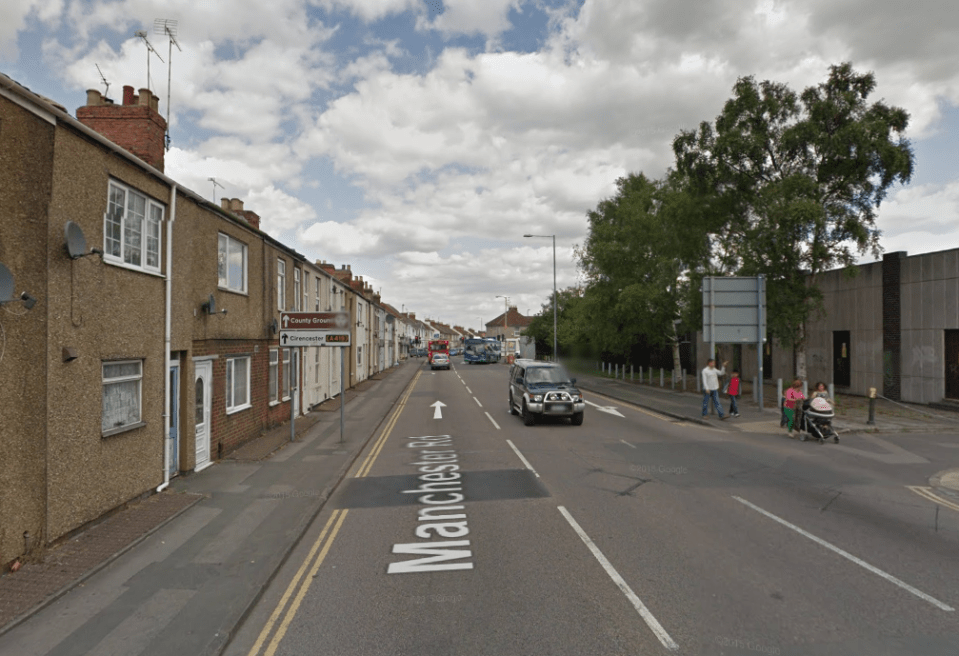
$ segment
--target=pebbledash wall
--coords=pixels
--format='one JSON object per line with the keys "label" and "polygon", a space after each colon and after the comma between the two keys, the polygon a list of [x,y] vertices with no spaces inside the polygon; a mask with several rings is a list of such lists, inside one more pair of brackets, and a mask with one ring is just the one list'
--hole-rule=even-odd
{"label": "pebbledash wall", "polygon": [[[886,253],[881,261],[857,266],[853,275],[842,269],[820,274],[818,283],[823,295],[824,313],[811,317],[807,325],[807,378],[810,384],[819,381],[835,383],[839,392],[865,396],[874,388],[879,394],[891,399],[923,404],[959,400],[959,248],[910,256],[905,252]],[[795,375],[793,351],[772,340],[771,371],[765,371],[768,378],[789,380]],[[741,350],[741,368],[745,377],[752,378],[758,370],[755,345],[742,345]],[[704,367],[709,348],[699,333],[697,367]]]}

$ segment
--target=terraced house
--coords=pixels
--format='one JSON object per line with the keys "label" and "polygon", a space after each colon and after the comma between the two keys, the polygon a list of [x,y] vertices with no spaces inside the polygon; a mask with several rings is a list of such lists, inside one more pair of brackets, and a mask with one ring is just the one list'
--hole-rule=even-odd
{"label": "terraced house", "polygon": [[[63,107],[0,75],[0,273],[16,290],[0,297],[0,536],[0,566],[61,539],[122,504],[161,489],[179,472],[200,471],[261,432],[340,393],[340,357],[351,363],[347,388],[389,366],[377,302],[367,284],[354,285],[260,230],[260,217],[234,198],[215,205],[164,174],[165,122],[157,111],[158,99],[148,90],[125,87],[119,104],[92,90],[74,119]],[[351,349],[281,349],[277,336],[282,310],[350,310],[355,314]]]}

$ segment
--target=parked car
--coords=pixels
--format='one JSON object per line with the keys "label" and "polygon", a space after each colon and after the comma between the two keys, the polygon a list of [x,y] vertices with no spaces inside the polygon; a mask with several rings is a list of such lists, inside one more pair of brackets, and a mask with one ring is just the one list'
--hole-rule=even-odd
{"label": "parked car", "polygon": [[582,393],[575,386],[576,379],[570,377],[566,369],[559,364],[522,359],[516,361],[511,368],[509,380],[509,412],[514,415],[521,415],[526,426],[533,426],[538,418],[546,416],[570,417],[572,425],[582,425],[584,417],[585,403]]}
{"label": "parked car", "polygon": [[448,355],[444,353],[434,353],[430,365],[433,370],[441,368],[448,370],[450,369],[450,360]]}

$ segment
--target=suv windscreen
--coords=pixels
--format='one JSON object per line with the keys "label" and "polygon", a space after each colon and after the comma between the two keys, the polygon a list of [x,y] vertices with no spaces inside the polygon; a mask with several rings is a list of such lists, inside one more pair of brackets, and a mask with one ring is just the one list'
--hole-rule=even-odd
{"label": "suv windscreen", "polygon": [[568,372],[563,367],[531,367],[526,370],[525,381],[527,385],[546,384],[571,384]]}

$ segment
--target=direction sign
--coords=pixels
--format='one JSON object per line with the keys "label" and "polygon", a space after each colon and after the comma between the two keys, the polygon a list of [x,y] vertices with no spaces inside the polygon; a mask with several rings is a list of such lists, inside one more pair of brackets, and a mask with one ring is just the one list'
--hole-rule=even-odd
{"label": "direction sign", "polygon": [[342,332],[350,332],[350,316],[348,312],[281,312],[280,329],[284,331],[303,330],[315,331],[320,330]]}
{"label": "direction sign", "polygon": [[304,347],[319,346],[351,346],[351,342],[350,333],[339,333],[321,330],[281,330],[279,333],[280,346]]}
{"label": "direction sign", "polygon": [[766,338],[766,303],[764,286],[758,277],[704,277],[702,286],[703,304],[703,338],[704,342],[727,343],[758,343]]}

